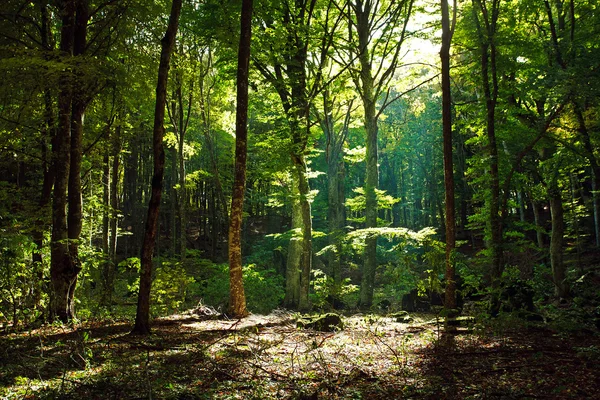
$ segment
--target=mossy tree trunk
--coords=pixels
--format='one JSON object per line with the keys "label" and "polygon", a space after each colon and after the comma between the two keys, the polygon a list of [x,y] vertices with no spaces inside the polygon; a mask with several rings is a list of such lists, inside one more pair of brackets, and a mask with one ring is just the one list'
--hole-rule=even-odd
{"label": "mossy tree trunk", "polygon": [[498,94],[497,51],[495,39],[497,30],[497,23],[499,12],[500,0],[494,0],[490,8],[484,4],[485,0],[472,0],[473,6],[473,14],[478,34],[481,70],[481,82],[485,99],[486,121],[486,130],[489,161],[489,182],[490,190],[487,200],[489,210],[488,227],[488,238],[487,245],[491,254],[490,276],[493,285],[498,284],[503,268],[502,235],[502,222],[500,218],[500,192],[499,169],[499,158],[496,139],[496,109]]}
{"label": "mossy tree trunk", "polygon": [[247,315],[246,302],[243,280],[241,240],[241,232],[243,216],[243,208],[246,180],[248,117],[248,91],[250,48],[251,42],[252,0],[243,0],[240,22],[240,38],[238,54],[237,87],[236,127],[235,171],[229,230],[229,260],[230,282],[229,311],[232,317],[240,318]]}
{"label": "mossy tree trunk", "polygon": [[[359,54],[361,89],[360,93],[363,105],[366,136],[366,166],[365,189],[366,208],[365,213],[365,228],[377,228],[378,207],[376,193],[375,191],[378,187],[378,129],[376,105],[377,97],[373,73],[373,68],[369,46],[371,31],[370,19],[372,15],[369,1],[362,4],[358,0],[355,9],[359,48],[363,50]],[[360,289],[359,307],[369,309],[372,304],[375,274],[377,263],[376,251],[377,245],[377,237],[371,235],[366,238],[364,254],[364,263]]]}

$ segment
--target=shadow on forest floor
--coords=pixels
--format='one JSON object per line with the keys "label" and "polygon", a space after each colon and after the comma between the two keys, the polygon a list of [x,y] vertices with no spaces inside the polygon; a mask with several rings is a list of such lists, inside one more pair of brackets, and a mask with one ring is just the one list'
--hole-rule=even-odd
{"label": "shadow on forest floor", "polygon": [[344,331],[328,333],[297,329],[289,313],[265,316],[252,316],[240,321],[201,321],[189,316],[175,316],[155,322],[152,335],[145,337],[129,336],[130,325],[124,323],[82,324],[74,329],[47,327],[27,332],[0,336],[0,398],[121,399],[278,399],[282,398],[301,399],[520,399],[524,398],[577,399],[600,398],[600,341],[596,335],[560,334],[545,328],[522,327],[503,331],[500,336],[483,329],[474,334],[470,329],[449,335],[423,316],[411,324],[396,323],[391,318],[358,315],[346,318]]}

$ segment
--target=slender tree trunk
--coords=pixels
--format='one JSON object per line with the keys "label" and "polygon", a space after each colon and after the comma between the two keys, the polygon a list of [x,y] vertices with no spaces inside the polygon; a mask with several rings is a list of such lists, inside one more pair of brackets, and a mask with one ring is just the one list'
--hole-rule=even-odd
{"label": "slender tree trunk", "polygon": [[306,161],[303,155],[293,157],[296,171],[298,178],[298,182],[300,209],[302,225],[302,250],[300,272],[301,270],[300,283],[300,293],[298,309],[301,311],[306,311],[310,310],[311,306],[309,298],[310,280],[312,265],[312,227],[311,208],[309,198],[310,190],[307,173],[307,168]]}
{"label": "slender tree trunk", "polygon": [[[502,228],[500,216],[500,193],[499,170],[499,160],[495,129],[495,115],[498,92],[498,86],[496,64],[497,53],[495,44],[496,24],[498,16],[500,0],[494,0],[491,10],[482,4],[482,0],[473,0],[475,19],[479,35],[481,56],[481,69],[482,83],[486,104],[486,130],[488,142],[490,185],[490,194],[488,199],[489,209],[489,219],[488,223],[489,235],[488,246],[491,252],[491,264],[490,273],[493,286],[497,284],[502,273],[503,266],[502,253]],[[479,7],[485,26],[485,31],[481,24],[476,10]]]}
{"label": "slender tree trunk", "polygon": [[247,135],[248,105],[248,83],[251,37],[252,7],[253,0],[243,0],[241,15],[241,29],[238,56],[237,85],[236,130],[235,171],[229,230],[229,260],[230,282],[229,313],[238,319],[247,315],[246,302],[243,281],[241,236],[244,196],[246,181]]}
{"label": "slender tree trunk", "polygon": [[584,147],[587,153],[587,157],[590,163],[592,170],[592,188],[593,210],[595,241],[596,247],[600,247],[600,204],[597,191],[600,190],[600,166],[595,155],[583,113],[579,105],[575,104],[574,108],[578,123],[578,130],[583,140]]}
{"label": "slender tree trunk", "polygon": [[[55,121],[51,90],[48,84],[44,88],[44,122],[42,127],[41,148],[43,179],[41,195],[38,204],[40,211],[43,214],[37,219],[35,228],[32,235],[36,247],[32,254],[33,267],[37,282],[34,287],[33,300],[33,304],[34,308],[39,309],[42,297],[44,264],[43,262],[42,251],[44,243],[44,233],[48,226],[48,222],[44,216],[46,215],[46,208],[50,204],[54,182],[54,168],[52,164],[51,155],[49,151],[49,145],[53,144],[55,133]],[[53,49],[51,42],[50,19],[48,9],[46,4],[42,3],[40,8],[41,16],[41,42],[43,51],[49,51]]]}
{"label": "slender tree trunk", "polygon": [[132,333],[144,335],[150,333],[150,298],[152,267],[152,262],[158,225],[159,208],[162,192],[165,158],[163,139],[165,130],[164,125],[167,83],[170,59],[174,46],[182,5],[182,0],[173,0],[166,34],[161,41],[162,45],[156,92],[156,99],[153,134],[153,149],[154,171],[152,182],[152,188],[141,255],[140,285],[139,290],[135,324]]}
{"label": "slender tree trunk", "polygon": [[110,187],[110,218],[108,242],[108,260],[105,280],[106,278],[106,302],[109,307],[112,303],[112,296],[114,289],[114,282],[116,273],[117,259],[118,219],[120,205],[119,200],[120,166],[121,138],[121,125],[119,124],[115,127],[115,131],[112,140],[112,153],[113,157],[111,170]]}
{"label": "slender tree trunk", "polygon": [[171,157],[171,174],[170,179],[167,180],[167,184],[170,189],[170,205],[169,220],[170,236],[171,240],[170,247],[172,254],[182,256],[179,252],[179,245],[178,241],[179,237],[177,230],[178,226],[177,220],[178,212],[178,191],[176,184],[178,181],[178,154],[176,146],[170,149]]}
{"label": "slender tree trunk", "polygon": [[[454,183],[453,154],[452,141],[452,115],[450,69],[450,50],[452,35],[449,16],[449,8],[447,0],[441,0],[442,22],[442,46],[440,51],[442,82],[442,103],[443,137],[444,171],[445,193],[445,231],[446,241],[445,270],[446,287],[444,300],[446,309],[451,310],[456,308],[456,290],[455,267],[453,257],[456,241],[456,233]],[[456,9],[456,2],[454,6]]]}
{"label": "slender tree trunk", "polygon": [[560,298],[568,297],[569,291],[568,285],[565,280],[566,276],[566,268],[563,261],[564,227],[564,219],[563,202],[557,180],[555,176],[552,180],[548,188],[548,193],[550,204],[550,208],[552,219],[552,229],[550,245],[550,258],[555,289],[555,295]]}
{"label": "slender tree trunk", "polygon": [[[376,228],[378,212],[376,190],[378,186],[378,147],[377,142],[378,130],[375,93],[370,54],[367,48],[369,41],[369,29],[367,20],[369,13],[357,17],[359,45],[363,50],[359,56],[361,71],[360,77],[362,84],[362,91],[366,136],[366,171],[365,186],[366,208],[365,212],[366,220],[365,228]],[[359,307],[365,309],[371,308],[372,303],[377,262],[376,251],[378,238],[374,235],[368,235],[365,241],[364,260],[363,272],[361,281]]]}
{"label": "slender tree trunk", "polygon": [[109,305],[108,299],[109,287],[109,278],[111,266],[111,262],[109,253],[110,219],[111,214],[110,207],[110,191],[111,187],[110,183],[110,159],[108,150],[105,150],[105,153],[103,157],[103,172],[102,176],[103,196],[103,203],[102,238],[103,264],[102,265],[102,296],[100,302],[101,305],[105,306]]}
{"label": "slender tree trunk", "polygon": [[116,261],[117,242],[118,234],[118,218],[120,205],[119,202],[119,193],[120,173],[121,131],[121,126],[120,124],[116,126],[112,144],[112,148],[113,160],[111,169],[110,190],[110,199],[111,215],[110,226],[109,249],[109,256],[114,265]]}
{"label": "slender tree trunk", "polygon": [[110,180],[110,158],[108,150],[106,150],[103,159],[103,172],[102,176],[103,196],[103,203],[104,209],[103,213],[102,230],[102,248],[104,255],[108,260],[109,256],[109,238],[110,214],[110,187],[111,189]]}
{"label": "slender tree trunk", "polygon": [[[85,85],[82,80],[83,72],[76,70],[75,88],[72,99],[70,165],[68,188],[68,232],[70,257],[72,261],[72,267],[73,281],[69,288],[68,299],[68,306],[74,318],[74,295],[78,274],[82,268],[79,253],[80,236],[83,224],[82,211],[82,198],[81,167],[83,152],[83,132],[84,116],[87,104]],[[76,0],[76,11],[73,53],[75,57],[82,56],[85,52],[87,41],[87,25],[89,17],[87,0]]]}
{"label": "slender tree trunk", "polygon": [[343,200],[343,193],[340,189],[343,173],[343,162],[338,159],[333,159],[329,161],[328,170],[328,215],[329,237],[329,244],[334,247],[334,251],[330,251],[329,262],[331,272],[335,287],[339,287],[341,283],[341,236],[344,234],[342,230],[344,225],[343,216],[343,211],[344,207]]}
{"label": "slender tree trunk", "polygon": [[302,233],[302,213],[299,199],[298,186],[298,179],[296,171],[292,171],[292,228],[293,234],[288,247],[288,252],[286,266],[286,288],[284,302],[285,307],[291,309],[298,309],[300,302],[301,265],[303,244]]}
{"label": "slender tree trunk", "polygon": [[[186,257],[187,237],[187,206],[188,200],[187,195],[185,171],[184,140],[185,134],[187,129],[184,127],[183,116],[183,112],[180,118],[180,133],[178,146],[179,162],[179,189],[180,191],[178,199],[178,204],[179,224],[178,228],[179,232],[179,253],[182,259]],[[190,97],[189,107],[191,107],[192,99],[191,94]],[[188,118],[191,110],[188,109]],[[180,109],[182,105],[180,102]]]}
{"label": "slender tree trunk", "polygon": [[541,218],[539,208],[540,206],[538,202],[534,200],[532,195],[530,193],[531,201],[531,205],[534,216],[534,224],[536,228],[536,239],[538,247],[542,249],[545,247],[543,235],[543,228],[541,224]]}
{"label": "slender tree trunk", "polygon": [[332,110],[333,105],[329,89],[324,89],[323,94],[323,114],[319,121],[326,138],[327,183],[328,211],[327,215],[329,232],[328,238],[329,244],[332,248],[328,255],[328,262],[332,279],[334,283],[334,289],[332,295],[335,300],[339,300],[338,296],[342,281],[341,276],[341,241],[345,224],[344,187],[344,172],[343,149],[347,134],[351,115],[353,102],[349,101],[342,128],[336,131],[336,123]]}
{"label": "slender tree trunk", "polygon": [[[55,181],[53,194],[52,215],[51,260],[51,288],[49,314],[50,320],[58,319],[65,322],[74,316],[68,300],[70,288],[74,282],[73,267],[68,248],[67,198],[70,164],[71,110],[72,95],[72,77],[70,71],[64,71],[59,84],[58,108],[59,112],[58,127],[53,145],[53,162],[55,173]],[[60,49],[62,57],[70,57],[73,53],[73,49],[75,18],[75,0],[63,0],[59,5],[62,20]]]}

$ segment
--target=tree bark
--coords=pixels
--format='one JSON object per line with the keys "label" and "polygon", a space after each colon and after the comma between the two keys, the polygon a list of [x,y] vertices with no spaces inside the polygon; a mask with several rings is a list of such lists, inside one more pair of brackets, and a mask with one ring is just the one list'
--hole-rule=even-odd
{"label": "tree bark", "polygon": [[[482,83],[486,105],[486,131],[488,142],[490,186],[490,194],[488,198],[489,212],[488,228],[489,232],[488,248],[491,252],[491,261],[490,274],[492,285],[498,284],[503,269],[502,250],[502,225],[500,217],[500,193],[499,170],[499,158],[496,140],[495,123],[495,115],[498,92],[498,80],[496,66],[496,58],[497,54],[495,40],[496,30],[496,24],[498,17],[500,0],[494,0],[491,9],[491,16],[487,7],[482,4],[482,0],[473,0],[473,12],[479,36],[481,57],[481,71]],[[480,10],[485,27],[482,27],[476,9]]]}
{"label": "tree bark", "polygon": [[286,287],[284,301],[284,307],[291,309],[299,309],[300,299],[301,265],[303,244],[302,231],[302,213],[300,205],[297,178],[296,172],[292,170],[292,229],[293,233],[288,246],[288,251],[286,265]]}
{"label": "tree bark", "polygon": [[[360,67],[360,78],[362,87],[361,94],[363,104],[366,135],[366,166],[365,189],[366,206],[365,215],[366,219],[365,228],[376,228],[378,212],[376,190],[378,186],[378,148],[377,144],[378,130],[376,104],[376,97],[370,52],[368,48],[371,32],[370,23],[371,13],[366,3],[363,8],[362,4],[355,7],[356,23],[360,52],[358,56]],[[376,255],[377,237],[370,234],[365,240],[364,263],[360,289],[359,308],[368,309],[372,304],[377,259]]]}
{"label": "tree bark", "polygon": [[[68,300],[70,291],[76,277],[76,273],[70,256],[68,244],[67,202],[67,192],[69,179],[70,161],[71,116],[72,90],[72,78],[70,70],[65,70],[59,84],[58,107],[59,112],[58,127],[55,140],[52,147],[55,176],[55,181],[53,193],[52,216],[51,257],[51,287],[49,313],[50,321],[57,319],[65,322],[73,317],[72,305]],[[59,5],[62,20],[60,50],[62,57],[68,58],[72,56],[73,52],[75,17],[75,0],[63,0]]]}
{"label": "tree bark", "polygon": [[[83,224],[82,213],[82,200],[81,167],[83,152],[83,132],[84,116],[87,105],[84,77],[84,73],[75,69],[75,81],[72,102],[71,129],[70,168],[68,186],[68,226],[69,248],[74,277],[68,293],[69,308],[74,312],[73,303],[78,274],[82,268],[79,253],[80,236]],[[87,40],[87,26],[89,15],[87,0],[77,0],[75,21],[73,55],[77,57],[82,56],[85,52]]]}
{"label": "tree bark", "polygon": [[102,296],[100,300],[100,305],[105,306],[109,306],[109,278],[111,266],[111,261],[109,253],[110,221],[111,214],[110,207],[110,191],[111,187],[110,183],[110,160],[109,151],[105,149],[105,153],[103,157],[103,172],[102,176],[103,198],[103,208],[104,206],[102,224],[102,249],[103,253],[102,276]]}
{"label": "tree bark", "polygon": [[158,225],[159,208],[161,199],[164,173],[165,155],[163,143],[166,96],[169,66],[171,55],[173,51],[182,5],[182,0],[173,0],[166,34],[161,41],[162,45],[158,75],[153,133],[153,151],[154,171],[152,179],[152,190],[148,210],[143,244],[141,254],[141,260],[140,283],[135,323],[132,333],[144,335],[150,333],[150,294],[152,279],[152,262]]}
{"label": "tree bark", "polygon": [[564,227],[564,216],[563,203],[556,176],[551,181],[548,187],[548,193],[550,204],[550,208],[552,219],[552,230],[550,244],[550,258],[554,284],[555,288],[555,295],[559,298],[566,298],[569,293],[568,285],[565,280],[566,276],[566,268],[563,261]]}
{"label": "tree bark", "polygon": [[[186,258],[187,238],[187,204],[188,202],[187,195],[185,169],[185,158],[184,154],[185,134],[187,130],[187,120],[184,124],[183,109],[183,103],[181,91],[179,87],[179,107],[181,111],[179,121],[179,139],[178,143],[179,165],[179,188],[178,205],[179,223],[178,227],[179,233],[179,254],[182,259]],[[193,96],[193,90],[190,88],[190,93],[187,116],[188,120],[190,116]]]}
{"label": "tree bark", "polygon": [[[450,24],[448,0],[441,0],[442,22],[442,46],[440,51],[441,65],[442,91],[443,148],[444,164],[445,199],[445,233],[446,238],[445,271],[446,287],[444,299],[444,305],[447,310],[451,310],[456,308],[456,292],[455,269],[453,255],[456,243],[456,233],[454,183],[453,154],[452,141],[452,115],[450,69],[450,49],[452,36],[452,32]],[[456,9],[456,2],[453,7]]]}
{"label": "tree bark", "polygon": [[306,161],[303,155],[294,155],[293,158],[296,171],[298,178],[299,202],[302,226],[302,251],[300,269],[300,294],[298,307],[299,311],[309,311],[311,307],[309,298],[310,280],[312,265],[312,226],[311,207],[309,198],[310,190],[308,178]]}
{"label": "tree bark", "polygon": [[229,229],[229,262],[230,282],[229,313],[236,318],[247,316],[246,302],[243,282],[241,236],[241,232],[243,216],[243,208],[246,180],[248,102],[248,83],[251,37],[252,7],[253,0],[243,0],[240,23],[241,27],[238,57],[237,84],[236,129],[235,170]]}
{"label": "tree bark", "polygon": [[[54,168],[49,150],[48,145],[53,143],[55,135],[55,121],[51,89],[48,84],[44,86],[44,120],[41,131],[42,135],[41,140],[41,150],[43,177],[42,189],[40,198],[38,204],[40,210],[46,216],[46,208],[50,204],[54,182]],[[38,281],[34,286],[33,301],[34,308],[39,309],[41,303],[43,288],[43,272],[44,268],[43,261],[42,250],[44,243],[44,233],[47,228],[48,222],[43,216],[39,216],[36,222],[36,226],[32,234],[33,240],[36,246],[35,250],[32,253],[32,259],[35,275]],[[40,9],[41,17],[41,42],[43,51],[50,51],[54,49],[51,43],[50,18],[47,5],[43,2]]]}
{"label": "tree bark", "polygon": [[334,106],[330,92],[327,88],[323,91],[323,114],[316,113],[326,140],[325,153],[327,165],[327,196],[328,202],[327,217],[329,232],[328,239],[329,245],[333,247],[328,254],[328,262],[331,276],[334,283],[334,292],[330,294],[335,298],[337,295],[336,290],[340,288],[341,282],[341,239],[345,223],[344,188],[344,174],[343,147],[346,139],[352,108],[352,100],[348,105],[343,125],[340,131],[336,130],[336,119],[332,110]]}
{"label": "tree bark", "polygon": [[105,293],[106,297],[106,304],[110,307],[112,304],[112,296],[114,289],[114,282],[116,273],[117,259],[118,222],[119,208],[119,187],[121,140],[121,124],[119,123],[115,128],[114,134],[112,138],[112,165],[110,169],[111,174],[110,181],[109,197],[110,201],[110,218],[109,227],[107,260],[105,277],[106,281]]}

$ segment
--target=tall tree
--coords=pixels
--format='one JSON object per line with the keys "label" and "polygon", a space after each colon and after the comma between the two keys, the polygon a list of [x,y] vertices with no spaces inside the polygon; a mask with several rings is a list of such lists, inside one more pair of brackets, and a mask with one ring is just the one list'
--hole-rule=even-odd
{"label": "tall tree", "polygon": [[[263,16],[263,28],[260,32],[261,53],[255,52],[252,58],[258,70],[273,87],[279,96],[287,120],[291,141],[290,148],[292,188],[292,227],[295,233],[289,244],[286,271],[286,293],[283,305],[289,308],[305,310],[310,308],[309,294],[310,276],[312,265],[312,225],[310,189],[306,156],[308,149],[310,134],[310,109],[313,101],[323,88],[323,72],[333,41],[333,36],[340,21],[339,17],[334,17],[333,5],[330,1],[326,6],[315,0],[294,0],[296,1],[277,2],[278,6]],[[315,22],[319,15],[324,16],[319,27]]]}
{"label": "tall tree", "polygon": [[[365,179],[366,217],[366,228],[377,228],[378,212],[376,190],[379,184],[378,159],[378,120],[385,107],[398,98],[390,97],[391,89],[389,85],[399,63],[400,51],[406,36],[408,22],[413,8],[413,0],[390,1],[380,0],[353,0],[348,3],[349,12],[347,16],[350,24],[348,41],[351,49],[350,58],[358,60],[356,69],[351,69],[356,87],[362,100],[366,135],[366,175]],[[377,238],[374,234],[366,237],[364,263],[361,283],[359,304],[361,308],[368,308],[372,305],[377,259],[376,255]],[[378,101],[382,102],[378,109]]]}
{"label": "tall tree", "polygon": [[242,5],[240,38],[238,56],[237,85],[236,130],[235,171],[229,231],[229,256],[230,288],[229,313],[235,317],[242,317],[247,315],[246,302],[243,283],[242,264],[241,236],[244,196],[246,181],[247,139],[249,65],[251,44],[252,0],[243,0]]}
{"label": "tall tree", "polygon": [[325,136],[325,157],[327,165],[327,217],[329,232],[329,243],[331,247],[328,258],[330,271],[334,282],[334,291],[331,295],[335,298],[342,282],[341,272],[342,266],[342,240],[346,218],[344,202],[345,198],[345,178],[343,154],[351,120],[351,115],[355,108],[353,108],[354,99],[340,99],[343,95],[344,84],[334,88],[330,87],[324,89],[322,93],[322,112],[315,107],[314,112]]}
{"label": "tall tree", "polygon": [[150,293],[152,281],[152,262],[158,225],[159,206],[162,194],[165,160],[163,140],[165,130],[164,125],[168,75],[170,60],[173,51],[182,5],[182,0],[173,0],[166,32],[161,41],[161,51],[156,90],[156,99],[154,116],[153,139],[153,155],[154,171],[152,179],[152,190],[148,210],[141,254],[141,260],[140,283],[135,323],[132,333],[144,335],[150,333]]}
{"label": "tall tree", "polygon": [[[67,321],[75,316],[70,294],[74,289],[78,270],[71,257],[68,244],[69,235],[68,231],[67,212],[69,175],[71,156],[70,150],[71,130],[71,109],[73,93],[73,80],[69,69],[65,69],[60,81],[58,104],[59,117],[56,135],[52,148],[55,173],[55,180],[53,194],[52,217],[51,256],[51,286],[49,316],[51,320],[56,319]],[[76,0],[64,0],[59,3],[59,9],[62,23],[60,45],[61,57],[67,62],[73,54]]]}
{"label": "tall tree", "polygon": [[[84,116],[89,100],[88,86],[84,83],[85,75],[79,65],[75,70],[73,85],[73,90],[71,118],[70,159],[70,166],[68,186],[68,232],[70,257],[73,264],[74,271],[80,271],[82,267],[79,257],[79,241],[83,223],[82,214],[83,210],[82,195],[81,170],[83,155],[83,132]],[[86,51],[87,43],[87,28],[89,17],[88,0],[77,0],[76,5],[73,52],[74,57],[83,57]],[[69,295],[69,303],[73,303],[75,287],[77,280],[77,274],[75,274]]]}
{"label": "tall tree", "polygon": [[452,25],[450,21],[448,0],[441,0],[442,44],[440,52],[441,64],[442,92],[442,112],[444,167],[445,197],[445,216],[446,242],[445,269],[446,289],[444,299],[446,310],[456,309],[456,292],[455,269],[453,254],[456,243],[455,198],[452,136],[452,106],[450,72],[450,50],[456,15],[456,0],[454,0]]}
{"label": "tall tree", "polygon": [[485,99],[487,144],[488,148],[490,192],[488,198],[489,210],[488,223],[490,236],[488,242],[488,247],[491,253],[491,266],[490,273],[493,285],[497,283],[501,275],[503,263],[502,256],[502,226],[500,216],[500,195],[499,162],[498,150],[496,138],[496,109],[499,91],[497,65],[497,25],[501,0],[472,0],[473,6],[473,14],[478,36],[478,43],[480,52],[481,82]]}

